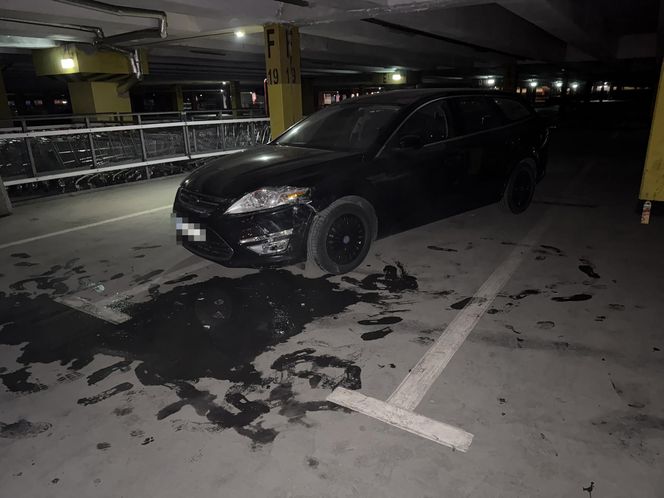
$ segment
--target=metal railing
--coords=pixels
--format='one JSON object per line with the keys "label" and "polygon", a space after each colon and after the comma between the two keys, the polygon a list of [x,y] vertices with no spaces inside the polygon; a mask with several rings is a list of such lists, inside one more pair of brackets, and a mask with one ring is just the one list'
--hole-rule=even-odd
{"label": "metal railing", "polygon": [[[269,119],[264,117],[235,117],[224,110],[180,113],[105,114],[86,116],[55,116],[21,120],[21,128],[0,128],[0,175],[7,186],[134,168],[144,167],[148,178],[152,165],[189,161],[223,155],[268,142],[270,138]],[[64,119],[70,122],[54,124],[54,121]]]}

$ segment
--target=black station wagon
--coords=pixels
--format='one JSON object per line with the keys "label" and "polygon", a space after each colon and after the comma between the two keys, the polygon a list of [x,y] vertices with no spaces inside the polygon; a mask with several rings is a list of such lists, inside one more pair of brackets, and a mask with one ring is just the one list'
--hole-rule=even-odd
{"label": "black station wagon", "polygon": [[352,99],[324,108],[294,125],[269,144],[220,158],[192,172],[180,186],[173,206],[178,238],[189,251],[202,257],[231,267],[269,267],[282,266],[311,259],[325,272],[337,274],[351,271],[363,261],[377,235],[393,230],[392,219],[427,205],[448,207],[451,213],[463,206],[476,206],[499,201],[512,213],[522,213],[530,205],[536,184],[545,174],[548,136],[547,125],[528,104],[511,94],[473,90],[416,89],[394,91]]}

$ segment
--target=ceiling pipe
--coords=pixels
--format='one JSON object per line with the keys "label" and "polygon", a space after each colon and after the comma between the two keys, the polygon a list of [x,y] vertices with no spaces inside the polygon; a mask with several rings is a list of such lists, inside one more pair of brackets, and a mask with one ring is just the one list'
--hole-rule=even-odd
{"label": "ceiling pipe", "polygon": [[141,30],[108,37],[106,41],[114,42],[134,40],[140,38],[152,37],[156,35],[161,38],[167,38],[167,17],[166,13],[162,11],[132,7],[115,5],[95,0],[57,0],[55,1],[119,16],[149,18],[157,19],[159,24],[157,28]]}
{"label": "ceiling pipe", "polygon": [[102,40],[105,37],[102,29],[98,27],[63,23],[58,23],[34,20],[13,18],[9,17],[0,17],[0,21],[10,22],[24,24],[58,28],[74,30],[91,33],[95,35],[95,43]]}
{"label": "ceiling pipe", "polygon": [[120,47],[115,44],[149,38],[158,38],[165,39],[167,35],[167,14],[162,11],[110,4],[96,0],[55,0],[60,2],[105,13],[121,16],[157,19],[159,27],[137,30],[106,37],[96,40],[95,45],[105,49],[124,54],[129,60],[133,74],[125,81],[118,85],[118,94],[126,94],[131,87],[143,79],[143,74],[139,50]]}

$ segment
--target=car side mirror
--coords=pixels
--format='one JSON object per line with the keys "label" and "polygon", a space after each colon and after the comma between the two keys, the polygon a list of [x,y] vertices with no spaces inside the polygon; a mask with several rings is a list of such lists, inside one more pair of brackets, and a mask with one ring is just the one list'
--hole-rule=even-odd
{"label": "car side mirror", "polygon": [[423,147],[423,142],[421,138],[417,135],[405,135],[399,139],[397,149],[402,151],[409,150],[414,150],[419,149]]}

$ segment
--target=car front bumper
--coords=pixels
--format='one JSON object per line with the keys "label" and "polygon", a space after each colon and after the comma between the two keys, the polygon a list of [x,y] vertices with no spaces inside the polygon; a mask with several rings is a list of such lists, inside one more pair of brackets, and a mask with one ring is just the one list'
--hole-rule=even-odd
{"label": "car front bumper", "polygon": [[257,268],[282,266],[306,260],[306,242],[309,226],[315,213],[314,209],[306,204],[296,204],[258,212],[234,215],[224,215],[225,210],[230,206],[231,201],[210,197],[179,189],[174,203],[173,214],[176,224],[176,236],[178,241],[191,252],[206,259],[214,261],[229,267],[244,267]]}

